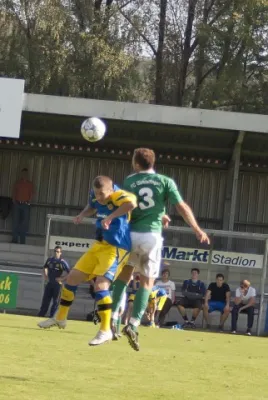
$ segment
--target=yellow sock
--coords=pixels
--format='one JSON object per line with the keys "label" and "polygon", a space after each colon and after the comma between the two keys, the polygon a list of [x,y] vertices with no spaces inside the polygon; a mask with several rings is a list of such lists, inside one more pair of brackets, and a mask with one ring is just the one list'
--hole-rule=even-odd
{"label": "yellow sock", "polygon": [[98,313],[101,320],[100,326],[100,330],[103,331],[109,331],[110,329],[111,312],[112,304],[112,300],[109,291],[101,291],[96,293],[96,296],[98,308]]}
{"label": "yellow sock", "polygon": [[61,295],[60,304],[55,318],[60,321],[65,320],[67,319],[70,307],[74,299],[77,286],[72,286],[67,284],[63,287]]}

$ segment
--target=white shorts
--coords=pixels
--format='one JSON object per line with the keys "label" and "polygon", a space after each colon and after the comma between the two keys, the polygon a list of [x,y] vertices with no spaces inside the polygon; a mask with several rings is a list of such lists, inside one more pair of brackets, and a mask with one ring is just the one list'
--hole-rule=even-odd
{"label": "white shorts", "polygon": [[151,278],[155,278],[159,276],[161,260],[161,255],[163,240],[161,233],[155,232],[148,232],[144,233],[140,232],[131,232],[132,249],[127,264],[131,266],[135,267],[135,272],[140,272],[144,276]]}

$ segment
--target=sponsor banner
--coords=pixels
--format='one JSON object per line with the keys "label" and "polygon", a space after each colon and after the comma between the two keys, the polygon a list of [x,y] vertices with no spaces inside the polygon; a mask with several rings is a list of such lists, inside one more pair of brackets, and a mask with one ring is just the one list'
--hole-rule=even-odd
{"label": "sponsor banner", "polygon": [[[212,259],[211,261],[213,265],[220,265],[236,267],[262,268],[263,256],[254,254],[219,251],[215,250],[212,253]],[[209,260],[209,250],[205,250],[193,248],[183,248],[168,246],[164,246],[162,250],[162,260],[176,261],[207,264]],[[84,252],[91,246],[94,240],[90,239],[75,238],[71,237],[50,236],[49,249],[54,249],[57,245],[61,246],[63,251]]]}
{"label": "sponsor banner", "polygon": [[50,236],[49,245],[49,249],[54,249],[56,245],[57,246],[61,246],[63,251],[84,252],[93,244],[94,240],[88,239],[78,238],[68,237]]}
{"label": "sponsor banner", "polygon": [[0,308],[7,309],[12,309],[16,308],[17,299],[18,283],[18,275],[11,273],[0,272]]}
{"label": "sponsor banner", "polygon": [[[214,265],[220,265],[238,267],[258,268],[262,268],[263,259],[262,255],[251,254],[243,253],[229,252],[213,250],[212,255],[211,263]],[[208,263],[210,251],[205,250],[190,248],[181,248],[168,246],[164,246],[162,250],[162,258],[165,260],[180,261],[187,262]]]}

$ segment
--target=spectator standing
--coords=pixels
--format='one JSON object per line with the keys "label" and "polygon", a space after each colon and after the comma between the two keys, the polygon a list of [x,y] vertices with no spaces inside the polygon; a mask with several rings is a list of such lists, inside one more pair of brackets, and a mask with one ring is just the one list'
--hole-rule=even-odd
{"label": "spectator standing", "polygon": [[50,311],[50,318],[52,318],[57,310],[62,284],[65,280],[70,270],[68,263],[62,258],[62,249],[60,246],[56,246],[54,250],[54,256],[47,259],[47,260],[44,266],[44,277],[47,282],[44,293],[40,310],[38,314],[39,317],[44,317],[48,310],[52,299],[52,305]]}
{"label": "spectator standing", "polygon": [[207,328],[210,329],[209,318],[209,313],[214,312],[212,311],[217,311],[221,312],[220,324],[219,325],[219,330],[223,332],[223,327],[225,322],[229,315],[230,311],[230,294],[231,296],[230,288],[228,284],[224,282],[224,275],[220,273],[216,275],[216,282],[210,283],[210,284],[206,293],[205,300],[204,309],[204,317],[207,323]]}
{"label": "spectator standing", "polygon": [[162,289],[166,290],[167,298],[162,309],[160,312],[158,320],[158,324],[160,327],[164,326],[165,317],[174,303],[175,301],[175,295],[176,287],[174,282],[170,280],[170,272],[168,268],[162,270],[161,279],[156,281],[155,285]]}
{"label": "spectator standing", "polygon": [[[204,283],[199,278],[200,270],[197,268],[192,268],[191,273],[191,279],[186,280],[183,282],[182,291],[183,298],[180,301],[178,305],[178,309],[183,318],[185,322],[183,326],[187,328],[187,327],[191,328],[195,328],[195,321],[199,314],[202,308],[203,304],[203,299],[206,292],[206,288]],[[193,309],[192,314],[191,321],[188,320],[186,309]]]}
{"label": "spectator standing", "polygon": [[33,195],[33,186],[32,182],[28,180],[28,169],[24,168],[21,172],[21,177],[15,184],[13,190],[13,234],[12,243],[18,243],[18,239],[20,238],[20,244],[25,244],[26,240],[26,235],[28,231],[29,226],[30,212],[30,205]]}
{"label": "spectator standing", "polygon": [[256,292],[255,288],[251,287],[249,280],[242,280],[240,283],[240,287],[237,287],[234,302],[234,306],[232,310],[232,326],[231,330],[235,335],[237,328],[237,323],[238,317],[241,312],[247,314],[247,329],[246,333],[250,336],[254,320],[254,307],[256,299]]}

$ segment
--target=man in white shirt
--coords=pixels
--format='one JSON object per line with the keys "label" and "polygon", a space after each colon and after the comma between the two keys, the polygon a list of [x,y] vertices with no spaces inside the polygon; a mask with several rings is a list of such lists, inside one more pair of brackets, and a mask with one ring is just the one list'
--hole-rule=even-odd
{"label": "man in white shirt", "polygon": [[250,286],[250,282],[247,280],[242,280],[240,283],[240,287],[236,289],[236,293],[234,301],[234,306],[232,310],[232,326],[231,330],[235,335],[237,328],[237,323],[238,317],[241,312],[246,313],[248,317],[247,326],[247,335],[251,336],[251,329],[253,325],[254,319],[254,307],[256,295],[256,290]]}
{"label": "man in white shirt", "polygon": [[161,276],[161,280],[157,280],[154,284],[160,288],[165,290],[167,295],[167,298],[163,307],[159,315],[158,324],[160,327],[164,325],[164,321],[167,314],[174,303],[175,299],[175,292],[176,288],[174,282],[170,280],[170,271],[167,269],[163,269]]}

